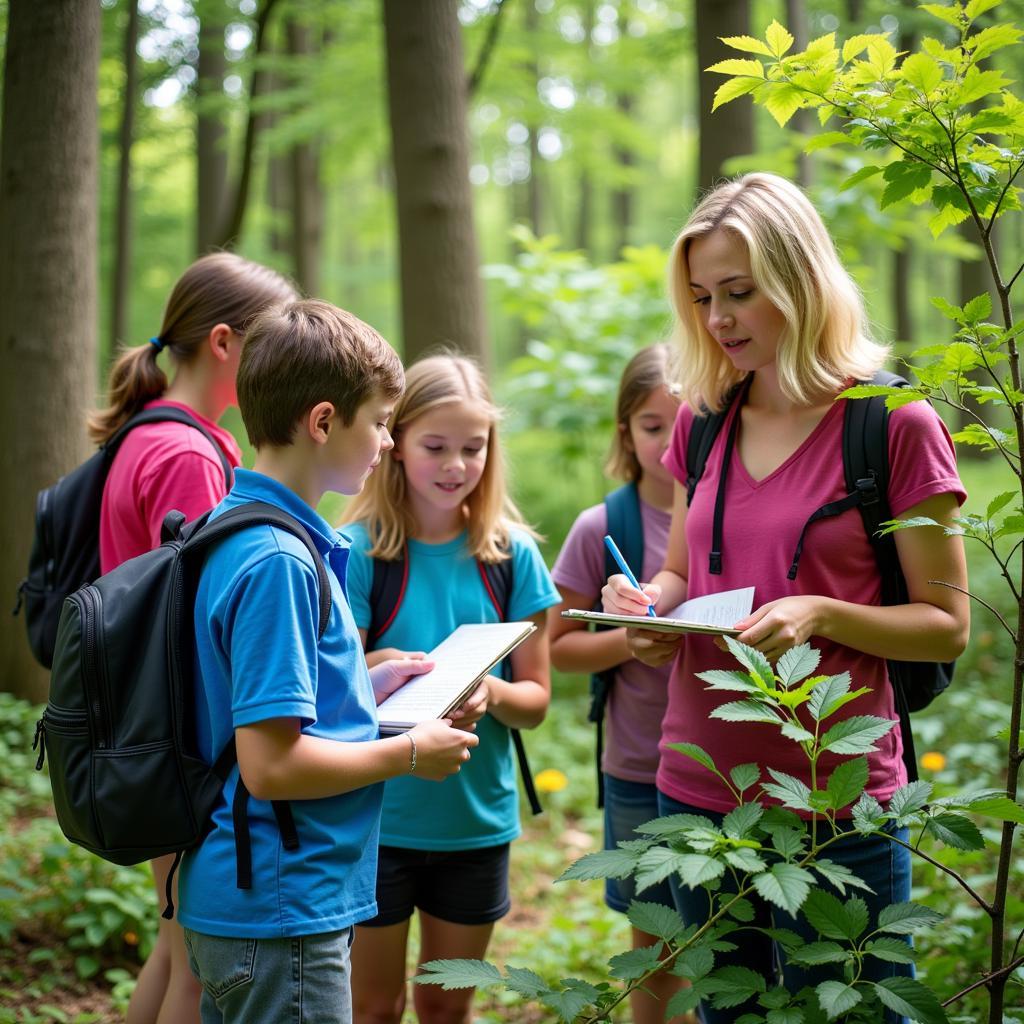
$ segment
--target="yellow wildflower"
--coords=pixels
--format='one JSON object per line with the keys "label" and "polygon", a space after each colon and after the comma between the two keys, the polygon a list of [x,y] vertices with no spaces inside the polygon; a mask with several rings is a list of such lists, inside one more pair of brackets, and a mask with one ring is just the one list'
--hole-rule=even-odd
{"label": "yellow wildflower", "polygon": [[928,751],[921,756],[920,760],[920,764],[923,769],[933,772],[937,772],[943,770],[946,765],[946,758],[942,753],[935,751]]}
{"label": "yellow wildflower", "polygon": [[556,769],[545,769],[538,774],[535,779],[536,788],[541,792],[550,793],[557,792],[566,788],[568,781],[566,775],[562,772]]}

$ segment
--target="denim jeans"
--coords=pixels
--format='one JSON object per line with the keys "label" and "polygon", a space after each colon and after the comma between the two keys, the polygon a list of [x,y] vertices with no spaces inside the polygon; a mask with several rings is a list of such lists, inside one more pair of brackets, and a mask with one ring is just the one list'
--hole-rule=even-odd
{"label": "denim jeans", "polygon": [[[819,940],[818,934],[801,914],[796,918],[756,896],[748,897],[755,908],[755,918],[749,926],[730,935],[728,940],[738,946],[734,952],[715,953],[715,966],[741,965],[762,973],[770,987],[781,979],[790,992],[833,978],[843,980],[841,963],[808,968],[787,964],[780,948],[767,936],[749,927],[782,928],[797,932],[807,942]],[[846,867],[870,886],[873,892],[849,889],[845,897],[828,882],[821,886],[842,900],[856,894],[868,905],[870,927],[874,926],[881,909],[890,904],[910,900],[911,858],[909,851],[883,837],[851,834],[831,846],[823,856]],[[709,913],[709,901],[705,888],[691,889],[681,884],[674,874],[670,881],[677,910],[688,925],[704,923]],[[862,977],[875,981],[896,975],[913,976],[913,966],[890,963],[868,956]],[[725,815],[678,802],[659,791],[659,814],[700,814],[719,825]],[[716,1009],[702,1003],[701,1012],[704,1024],[730,1024],[745,1013],[751,1012],[757,1008],[749,1002],[735,1008]],[[885,1011],[885,1024],[905,1024],[906,1018]],[[734,891],[730,875],[722,878],[721,892]],[[905,842],[909,835],[905,828],[891,833]]]}
{"label": "denim jeans", "polygon": [[352,1024],[350,962],[351,928],[335,932],[286,938],[229,938],[206,935],[185,928],[185,939],[191,969],[204,988],[200,1008],[202,1024]]}

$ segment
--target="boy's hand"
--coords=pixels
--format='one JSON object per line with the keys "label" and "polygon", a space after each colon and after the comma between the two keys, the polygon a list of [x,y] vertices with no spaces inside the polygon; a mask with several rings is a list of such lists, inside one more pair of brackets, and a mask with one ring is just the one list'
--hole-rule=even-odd
{"label": "boy's hand", "polygon": [[490,693],[488,681],[492,677],[486,677],[456,710],[449,715],[455,728],[473,730],[477,722],[486,714],[490,701]]}
{"label": "boy's hand", "polygon": [[396,652],[400,657],[382,662],[370,668],[369,673],[376,701],[378,705],[412,678],[435,668],[435,662],[428,660],[423,652]]}
{"label": "boy's hand", "polygon": [[421,723],[409,731],[416,743],[417,755],[417,766],[413,774],[418,777],[438,782],[459,771],[464,763],[470,759],[470,749],[479,743],[479,738],[473,733],[454,728],[449,718]]}

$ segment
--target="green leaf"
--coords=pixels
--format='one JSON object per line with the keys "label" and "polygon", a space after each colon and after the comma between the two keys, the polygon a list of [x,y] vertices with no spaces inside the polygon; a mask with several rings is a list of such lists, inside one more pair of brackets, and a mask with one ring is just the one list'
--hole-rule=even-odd
{"label": "green leaf", "polygon": [[768,772],[775,781],[771,783],[762,783],[763,790],[787,807],[795,809],[808,811],[812,810],[810,802],[810,789],[799,779],[769,767]]}
{"label": "green leaf", "polygon": [[725,865],[719,860],[705,854],[686,854],[681,857],[681,862],[678,873],[683,884],[690,888],[696,888],[706,882],[719,877],[725,872]]}
{"label": "green leaf", "polygon": [[803,104],[805,94],[797,86],[786,83],[782,83],[772,88],[764,94],[761,104],[773,117],[780,127],[784,127],[796,112]]}
{"label": "green leaf", "polygon": [[685,977],[694,982],[708,974],[712,970],[714,963],[714,953],[707,944],[692,947],[685,950],[677,957],[673,973],[680,977]]}
{"label": "green leaf", "polygon": [[669,941],[683,931],[684,923],[676,911],[661,904],[634,900],[629,905],[627,916],[633,927],[663,940]]}
{"label": "green leaf", "polygon": [[849,951],[835,942],[829,941],[818,941],[809,943],[789,954],[786,960],[809,966],[814,966],[826,963],[833,963],[844,962],[850,955]]}
{"label": "green leaf", "polygon": [[986,318],[991,314],[992,306],[991,297],[986,291],[968,301],[964,306],[964,320],[969,324],[973,325]]}
{"label": "green leaf", "polygon": [[921,983],[908,977],[894,976],[874,983],[875,991],[883,1005],[897,1013],[908,1017],[919,1024],[948,1024],[948,1018],[934,993]]}
{"label": "green leaf", "polygon": [[837,754],[856,755],[875,751],[874,742],[889,732],[897,724],[895,721],[874,716],[853,716],[839,722],[825,733],[820,742],[820,749],[832,751]]}
{"label": "green leaf", "polygon": [[766,1024],[804,1024],[805,1020],[804,1012],[800,1007],[793,1006],[769,1010],[765,1018]]}
{"label": "green leaf", "polygon": [[967,38],[966,42],[976,61],[981,60],[995,52],[1006,47],[1014,45],[1021,39],[1022,33],[1012,25],[1005,24],[991,26],[973,34]]}
{"label": "green leaf", "polygon": [[916,962],[913,950],[909,943],[903,940],[883,936],[867,942],[865,946],[865,951],[872,956],[887,962],[906,964],[912,964]]}
{"label": "green leaf", "polygon": [[[787,827],[776,827],[769,829],[772,837],[772,845],[786,860],[790,860],[802,853],[808,835],[806,830],[801,823],[799,830]],[[766,812],[766,820],[768,816]]]}
{"label": "green leaf", "polygon": [[967,106],[976,101],[994,93],[999,93],[1008,82],[1001,72],[993,70],[982,71],[975,67],[970,67],[964,76],[963,82],[956,98],[958,103],[963,106]]}
{"label": "green leaf", "polygon": [[708,818],[701,815],[689,814],[674,814],[661,817],[638,825],[635,830],[638,833],[655,837],[661,839],[676,839],[696,830],[715,829],[714,823]]}
{"label": "green leaf", "polygon": [[931,179],[932,170],[928,165],[912,160],[893,162],[885,167],[883,175],[888,183],[884,191],[879,205],[882,210],[905,198],[914,192],[928,185]]}
{"label": "green leaf", "polygon": [[756,60],[732,59],[726,59],[710,66],[704,71],[735,76],[742,76],[764,78],[764,68],[761,62]]}
{"label": "green leaf", "polygon": [[772,50],[765,43],[758,39],[744,35],[739,36],[727,37],[720,37],[722,42],[731,48],[745,52],[755,53],[767,56],[773,56]]}
{"label": "green leaf", "polygon": [[773,19],[766,32],[766,42],[774,56],[781,57],[791,48],[794,42],[794,38],[778,21]]}
{"label": "green leaf", "polygon": [[880,166],[869,165],[861,168],[845,179],[840,186],[840,191],[845,191],[853,187],[863,181],[869,179],[882,172],[884,168]]}
{"label": "green leaf", "polygon": [[926,780],[917,780],[898,789],[893,795],[889,803],[889,812],[897,817],[897,824],[904,824],[900,819],[921,810],[929,800],[934,786]]}
{"label": "green leaf", "polygon": [[1015,498],[1019,494],[1014,491],[1008,491],[1000,494],[995,497],[989,502],[986,512],[986,517],[991,519]]}
{"label": "green leaf", "polygon": [[803,914],[811,925],[823,936],[830,939],[843,939],[855,943],[867,928],[869,918],[867,904],[859,897],[851,897],[844,902],[825,890],[815,889],[808,897],[803,907]]}
{"label": "green leaf", "polygon": [[761,974],[749,968],[738,966],[727,966],[715,970],[708,980],[708,990],[714,993],[712,1002],[715,1007],[721,1009],[738,1006],[757,994],[766,991],[766,982]]}
{"label": "green leaf", "polygon": [[600,995],[600,991],[592,985],[578,979],[565,979],[565,989],[561,992],[553,992],[543,997],[543,1003],[557,1012],[565,1024],[572,1024],[587,1006],[593,1004]]}
{"label": "green leaf", "polygon": [[839,763],[829,776],[826,788],[830,798],[830,806],[837,811],[856,801],[863,792],[868,780],[868,766],[866,758],[859,757],[852,760]]}
{"label": "green leaf", "polygon": [[814,741],[814,734],[795,723],[791,722],[786,722],[781,729],[782,735],[798,743],[809,743]]}
{"label": "green leaf", "polygon": [[732,781],[739,791],[742,792],[754,785],[760,780],[760,767],[754,763],[744,763],[736,766],[730,770],[729,774]]}
{"label": "green leaf", "polygon": [[727,863],[732,867],[747,874],[756,874],[766,869],[766,865],[763,859],[752,849],[748,847],[741,847],[725,851],[722,855]]}
{"label": "green leaf", "polygon": [[445,991],[469,988],[488,988],[494,985],[503,983],[504,979],[500,971],[493,965],[484,961],[472,959],[452,959],[448,960],[436,960],[425,963],[421,966],[422,973],[413,979],[414,983],[440,985]]}
{"label": "green leaf", "polygon": [[741,96],[754,92],[761,84],[760,80],[753,78],[742,77],[728,80],[718,87],[715,93],[711,112]]}
{"label": "green leaf", "polygon": [[767,872],[757,875],[754,879],[754,887],[763,898],[795,915],[807,897],[814,879],[810,872],[793,864],[777,863]]}
{"label": "green leaf", "polygon": [[804,152],[808,154],[824,148],[847,143],[851,141],[847,135],[840,131],[831,131],[817,134],[811,137],[804,147]]}
{"label": "green leaf", "polygon": [[976,813],[989,816],[1001,821],[1010,821],[1020,824],[1024,824],[1024,807],[1001,794],[988,794],[955,804]]}
{"label": "green leaf", "polygon": [[767,705],[753,701],[734,701],[719,706],[710,713],[709,717],[726,721],[757,722],[781,725],[781,721],[778,715]]}
{"label": "green leaf", "polygon": [[697,678],[709,684],[709,689],[738,691],[748,693],[759,693],[763,691],[749,678],[747,674],[736,670],[711,670],[697,673]]}
{"label": "green leaf", "polygon": [[506,986],[511,990],[521,995],[527,999],[536,999],[543,993],[549,991],[549,985],[534,971],[524,968],[509,966],[506,969]]}
{"label": "green leaf", "polygon": [[845,704],[850,696],[850,688],[851,680],[848,672],[844,672],[838,675],[830,676],[815,687],[808,703],[808,708],[812,716],[818,721],[824,720]]}
{"label": "green leaf", "polygon": [[599,851],[585,855],[568,867],[557,881],[574,880],[587,880],[613,878],[620,879],[628,877],[637,866],[639,855],[636,851],[627,850],[619,849]]}
{"label": "green leaf", "polygon": [[736,839],[744,839],[761,819],[765,811],[758,803],[746,803],[735,808],[727,814],[723,820],[722,827],[726,835]]}
{"label": "green leaf", "polygon": [[927,97],[943,82],[944,76],[943,70],[936,60],[924,53],[914,53],[906,58],[902,63],[901,70],[905,81],[919,90]]}
{"label": "green leaf", "polygon": [[867,63],[880,80],[892,73],[895,66],[897,51],[887,37],[879,34],[874,36],[867,44]]}
{"label": "green leaf", "polygon": [[709,770],[713,772],[716,770],[713,759],[703,748],[696,744],[686,742],[669,744],[669,748],[690,758]]}
{"label": "green leaf", "polygon": [[735,638],[727,636],[725,640],[728,648],[733,657],[743,665],[755,680],[760,680],[768,690],[775,687],[775,675],[770,664],[764,654],[754,648],[738,642]]}
{"label": "green leaf", "polygon": [[947,6],[940,4],[929,3],[918,5],[924,10],[943,21],[955,27],[960,28],[962,24],[962,16],[958,6]]}
{"label": "green leaf", "polygon": [[681,868],[684,854],[665,846],[658,845],[650,848],[642,854],[638,863],[635,874],[636,891],[640,893],[651,887],[660,883]]}
{"label": "green leaf", "polygon": [[853,987],[837,981],[826,981],[815,987],[821,1009],[826,1013],[830,1021],[849,1011],[861,1001],[861,994]]}
{"label": "green leaf", "polygon": [[883,824],[889,817],[875,798],[865,792],[853,807],[852,818],[855,828],[862,833],[868,833],[875,830]]}
{"label": "green leaf", "polygon": [[972,21],[976,19],[982,14],[1000,4],[1001,0],[968,0],[965,9],[966,16]]}
{"label": "green leaf", "polygon": [[911,934],[920,928],[936,926],[942,922],[944,916],[929,908],[909,902],[888,905],[881,910],[878,920],[878,931],[894,934]]}
{"label": "green leaf", "polygon": [[657,967],[662,947],[661,942],[651,946],[641,947],[612,957],[608,962],[610,976],[628,981],[641,977],[649,971]]}
{"label": "green leaf", "polygon": [[775,671],[785,686],[789,687],[803,680],[812,674],[818,666],[821,656],[821,652],[812,648],[806,643],[786,651],[778,660]]}
{"label": "green leaf", "polygon": [[842,59],[844,63],[847,63],[865,51],[869,42],[876,36],[873,34],[862,34],[852,36],[844,42],[842,49]]}
{"label": "green leaf", "polygon": [[870,892],[873,891],[869,885],[857,876],[844,865],[832,861],[826,858],[818,858],[812,862],[811,867],[838,889],[845,896],[847,886]]}

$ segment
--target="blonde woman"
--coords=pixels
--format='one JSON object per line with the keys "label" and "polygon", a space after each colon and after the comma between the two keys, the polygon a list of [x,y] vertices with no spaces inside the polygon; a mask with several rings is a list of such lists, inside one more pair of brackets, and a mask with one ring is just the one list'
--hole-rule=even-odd
{"label": "blonde woman", "polygon": [[[679,327],[684,404],[664,461],[677,482],[665,566],[639,591],[617,574],[602,591],[606,610],[632,614],[671,609],[683,599],[753,584],[755,611],[737,624],[740,641],[761,650],[771,661],[807,640],[821,651],[820,673],[850,672],[855,686],[872,690],[839,713],[897,718],[885,660],[948,661],[963,651],[969,628],[962,543],[934,527],[900,531],[895,542],[910,598],[905,605],[881,607],[881,577],[858,510],[811,521],[819,507],[846,495],[841,444],[845,401],[836,398],[853,380],[870,377],[887,355],[864,331],[861,300],[816,210],[796,186],[775,175],[756,173],[722,185],[702,198],[674,244],[669,283]],[[736,665],[710,638],[689,635],[684,641],[640,630],[629,632],[633,656],[651,665],[673,663],[657,779],[660,813],[698,812],[717,820],[732,807],[729,795],[701,765],[667,749],[669,743],[692,741],[707,749],[722,772],[750,760],[812,783],[802,748],[758,724],[721,722],[708,714],[729,695],[707,690],[694,673]],[[965,497],[948,432],[928,404],[914,403],[893,411],[888,422],[889,502],[896,517],[926,516],[948,524]],[[871,884],[870,911],[910,897],[910,854],[889,841],[850,835],[828,853]],[[737,962],[774,977],[772,940],[757,930],[775,924],[809,933],[807,925],[762,902],[752,926],[730,936],[739,948],[715,962]],[[868,757],[868,793],[884,804],[906,779],[899,726],[895,726]],[[686,448],[696,409],[729,410],[688,506]],[[689,922],[702,921],[708,910],[704,891],[673,886],[677,907]],[[823,976],[787,965],[782,955],[785,980],[791,990]],[[722,1010],[703,1006],[705,1024],[733,1021],[751,1006]],[[870,961],[880,975],[906,972],[906,966]],[[717,511],[720,522],[720,558],[711,558]],[[826,754],[818,771],[827,774],[839,760]]]}
{"label": "blonde woman", "polygon": [[[406,1003],[406,954],[411,916],[418,910],[421,939],[418,960],[484,957],[495,922],[508,912],[509,844],[519,833],[518,795],[510,728],[533,728],[543,720],[551,696],[544,611],[559,600],[530,531],[507,496],[498,437],[498,413],[479,367],[465,357],[445,354],[421,360],[406,371],[406,391],[392,416],[394,446],[347,511],[352,551],[348,574],[349,598],[372,665],[401,652],[429,650],[463,623],[532,620],[538,630],[511,654],[509,680],[490,675],[454,718],[457,727],[475,726],[481,742],[459,774],[427,790],[414,777],[391,780],[385,786],[377,887],[378,916],[358,928],[353,950],[353,1004],[356,1024],[399,1024]],[[413,1001],[420,1024],[470,1024],[473,989],[445,991],[438,986],[415,986]],[[397,608],[372,608],[374,561],[402,566],[403,594]],[[499,575],[508,587],[504,601],[497,592]]]}

